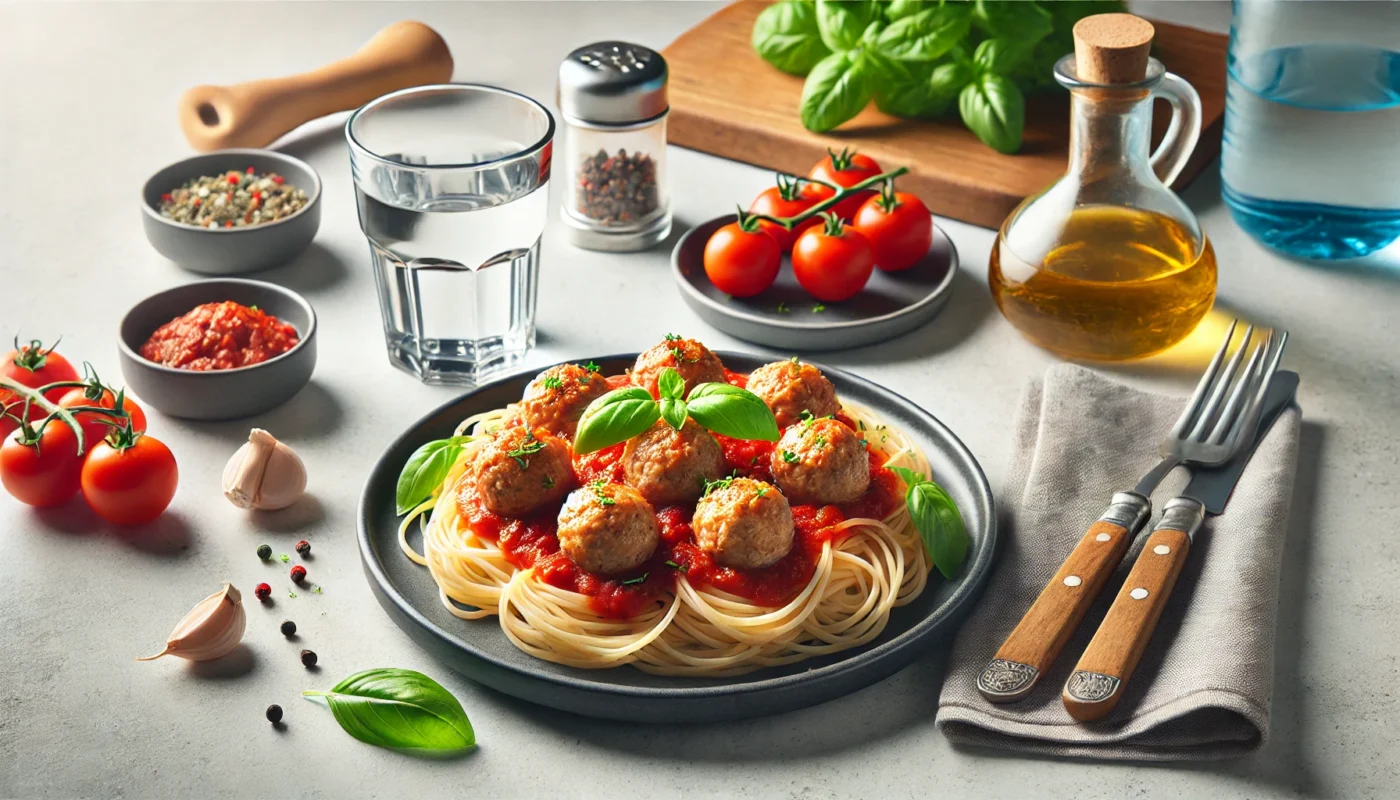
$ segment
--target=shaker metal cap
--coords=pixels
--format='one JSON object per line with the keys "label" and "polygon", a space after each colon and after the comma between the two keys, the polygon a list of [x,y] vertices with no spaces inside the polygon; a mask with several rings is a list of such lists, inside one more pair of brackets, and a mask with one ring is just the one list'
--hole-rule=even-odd
{"label": "shaker metal cap", "polygon": [[668,110],[667,88],[668,68],[662,55],[647,47],[619,41],[606,41],[580,47],[569,54],[559,67],[559,109],[568,122],[610,125],[629,125],[664,115]]}

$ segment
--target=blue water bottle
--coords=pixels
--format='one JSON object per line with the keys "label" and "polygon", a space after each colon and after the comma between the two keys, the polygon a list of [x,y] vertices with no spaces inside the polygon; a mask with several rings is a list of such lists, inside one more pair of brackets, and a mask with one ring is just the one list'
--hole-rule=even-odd
{"label": "blue water bottle", "polygon": [[1367,256],[1400,238],[1400,2],[1234,0],[1228,65],[1229,75],[1222,163],[1223,195],[1238,224],[1261,243],[1297,257],[1331,260]]}

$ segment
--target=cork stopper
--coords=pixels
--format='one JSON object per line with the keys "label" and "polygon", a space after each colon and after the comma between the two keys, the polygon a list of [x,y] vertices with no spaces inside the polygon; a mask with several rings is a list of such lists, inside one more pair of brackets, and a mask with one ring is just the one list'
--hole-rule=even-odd
{"label": "cork stopper", "polygon": [[1077,77],[1083,82],[1104,85],[1137,83],[1145,78],[1151,42],[1155,33],[1153,26],[1142,18],[1127,13],[1110,13],[1089,16],[1078,21],[1073,28]]}

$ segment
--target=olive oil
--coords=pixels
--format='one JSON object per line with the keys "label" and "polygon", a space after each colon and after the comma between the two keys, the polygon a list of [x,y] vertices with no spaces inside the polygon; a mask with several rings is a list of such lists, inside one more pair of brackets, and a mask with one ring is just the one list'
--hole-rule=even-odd
{"label": "olive oil", "polygon": [[1212,306],[1217,280],[1217,265],[1211,244],[1171,217],[1131,207],[1102,205],[1077,208],[1063,221],[1061,231],[1039,260],[1030,260],[1012,251],[1006,242],[1006,226],[999,232],[990,260],[989,283],[994,299],[1004,316],[1035,344],[1065,357],[1107,360],[1122,360],[1142,357],[1165,349],[1185,338]]}

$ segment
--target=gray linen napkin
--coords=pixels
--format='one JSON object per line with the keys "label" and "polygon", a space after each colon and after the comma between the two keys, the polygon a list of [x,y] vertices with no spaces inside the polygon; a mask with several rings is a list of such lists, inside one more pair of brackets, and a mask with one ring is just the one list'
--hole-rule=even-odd
{"label": "gray linen napkin", "polygon": [[[1069,644],[1030,696],[1015,704],[991,705],[976,691],[976,677],[1089,526],[1103,512],[1112,491],[1128,489],[1157,461],[1156,445],[1181,411],[1186,398],[1143,393],[1073,365],[1057,365],[1027,389],[1016,425],[1014,454],[1000,509],[1005,538],[1000,562],[981,600],[963,626],[953,648],[939,704],[937,724],[953,742],[1056,755],[1116,760],[1190,760],[1238,757],[1259,748],[1267,739],[1280,562],[1294,477],[1301,412],[1290,406],[1277,420],[1245,470],[1224,515],[1207,518],[1156,631],[1119,705],[1106,720],[1088,724],[1073,721],[1060,702],[1061,688],[1117,592],[1146,535],[1140,536]],[[1154,494],[1154,525],[1161,505],[1184,487],[1186,474],[1177,469]]]}

